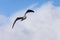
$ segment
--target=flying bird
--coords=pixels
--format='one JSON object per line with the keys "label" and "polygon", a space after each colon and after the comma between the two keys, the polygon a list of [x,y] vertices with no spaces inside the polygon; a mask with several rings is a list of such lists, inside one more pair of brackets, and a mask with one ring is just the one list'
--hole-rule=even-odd
{"label": "flying bird", "polygon": [[17,21],[21,19],[21,21],[25,20],[27,18],[26,15],[28,13],[33,12],[34,14],[34,11],[29,9],[28,9],[24,15],[23,17],[17,17],[14,22],[12,26],[12,28],[13,28],[16,22]]}

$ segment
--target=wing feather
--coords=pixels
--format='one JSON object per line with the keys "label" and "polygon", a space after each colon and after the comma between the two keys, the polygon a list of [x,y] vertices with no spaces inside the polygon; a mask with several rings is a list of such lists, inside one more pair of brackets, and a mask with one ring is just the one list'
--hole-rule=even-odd
{"label": "wing feather", "polygon": [[13,28],[16,22],[17,21],[23,18],[21,17],[17,17],[12,26],[12,28]]}
{"label": "wing feather", "polygon": [[25,14],[25,15],[30,12],[35,12],[32,10],[28,9]]}

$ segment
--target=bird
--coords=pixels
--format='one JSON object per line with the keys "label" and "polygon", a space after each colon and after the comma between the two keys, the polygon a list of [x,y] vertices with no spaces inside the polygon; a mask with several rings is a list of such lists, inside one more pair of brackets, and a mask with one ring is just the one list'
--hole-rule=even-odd
{"label": "bird", "polygon": [[32,12],[34,13],[34,10],[29,9],[25,12],[24,16],[20,17],[17,17],[14,22],[12,26],[13,29],[16,22],[17,21],[21,19],[21,21],[25,20],[27,18],[26,14]]}

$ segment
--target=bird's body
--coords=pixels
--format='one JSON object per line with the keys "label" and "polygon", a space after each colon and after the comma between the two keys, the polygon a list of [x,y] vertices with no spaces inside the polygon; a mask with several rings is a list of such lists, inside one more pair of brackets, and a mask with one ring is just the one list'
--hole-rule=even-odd
{"label": "bird's body", "polygon": [[16,23],[16,21],[21,19],[21,21],[25,20],[27,18],[26,15],[26,14],[30,12],[34,12],[35,11],[28,9],[30,10],[27,10],[23,17],[17,17],[13,24],[12,28],[13,28],[15,23]]}
{"label": "bird's body", "polygon": [[22,18],[21,21],[25,20],[27,17],[26,16],[22,16],[24,17],[20,17]]}

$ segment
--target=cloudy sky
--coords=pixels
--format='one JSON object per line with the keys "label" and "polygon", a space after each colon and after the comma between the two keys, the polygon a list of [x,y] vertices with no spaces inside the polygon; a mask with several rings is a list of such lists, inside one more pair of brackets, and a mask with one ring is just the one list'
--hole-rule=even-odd
{"label": "cloudy sky", "polygon": [[[60,1],[58,0],[32,0],[34,1],[30,0],[0,0],[0,40],[60,40]],[[35,11],[35,13],[31,13],[27,14],[27,19],[21,22],[20,20],[16,22],[16,23],[13,29],[12,30],[12,25],[14,21],[17,17],[23,16],[26,11],[26,10],[30,9],[31,9]]]}

